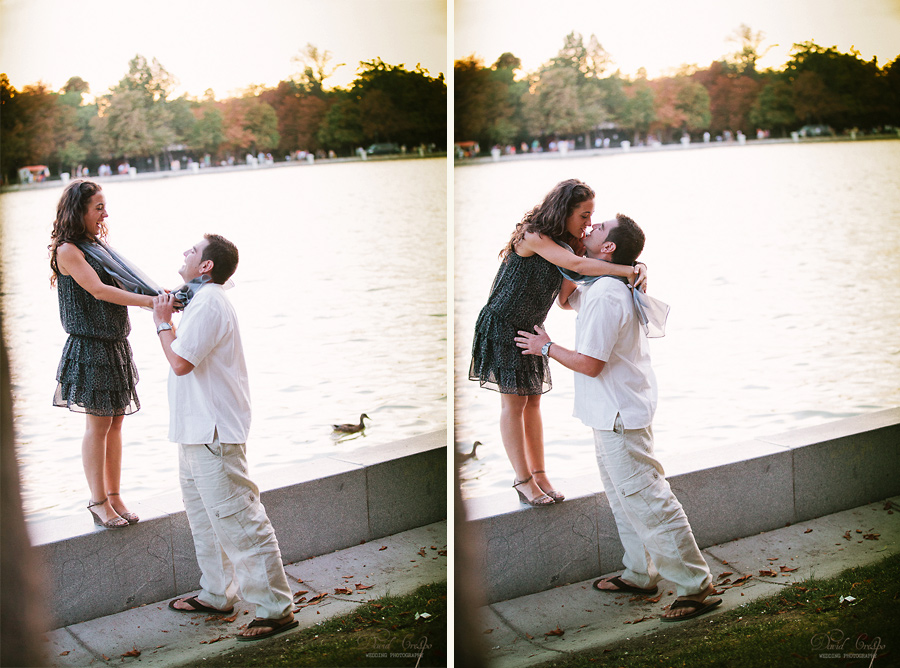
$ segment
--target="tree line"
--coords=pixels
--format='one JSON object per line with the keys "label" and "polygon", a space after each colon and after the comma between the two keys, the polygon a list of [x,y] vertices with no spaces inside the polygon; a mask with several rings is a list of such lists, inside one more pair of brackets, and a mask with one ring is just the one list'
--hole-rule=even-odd
{"label": "tree line", "polygon": [[57,92],[40,83],[24,86],[20,92],[11,86],[6,74],[0,74],[0,142],[0,177],[3,183],[15,182],[17,169],[27,165],[44,164],[56,171],[73,173],[80,165],[90,166],[93,174],[102,163],[128,163],[142,170],[166,168],[171,160],[184,157],[209,164],[243,161],[246,154],[273,153],[279,157],[305,152],[315,155],[348,155],[372,143],[394,143],[411,148],[422,146],[446,147],[446,85],[442,74],[433,77],[421,67],[411,70],[382,62],[380,58],[360,63],[355,80],[345,88],[325,89],[325,82],[337,68],[330,67],[331,53],[310,45],[295,59],[302,67],[296,75],[272,88],[251,87],[240,96],[217,101],[210,89],[202,98],[172,97],[176,79],[157,60],[138,55],[130,61],[128,72],[109,92],[88,103],[89,84],[75,75]]}
{"label": "tree line", "polygon": [[489,67],[474,55],[454,63],[455,108],[454,141],[476,142],[482,146],[518,146],[520,142],[545,149],[551,141],[574,140],[579,147],[589,146],[600,137],[616,136],[619,140],[671,142],[706,132],[720,136],[750,135],[783,136],[806,125],[827,126],[826,132],[877,132],[900,127],[900,56],[881,69],[876,58],[865,62],[856,50],[843,54],[834,47],[824,48],[810,41],[794,45],[788,62],[781,68],[758,71],[757,62],[763,55],[763,34],[742,25],[731,38],[740,48],[705,68],[683,67],[673,75],[650,80],[642,69],[635,77],[623,77],[619,71],[610,72],[612,59],[593,34],[587,41],[577,32],[569,33],[557,55],[533,72],[520,76],[521,60],[507,52]]}

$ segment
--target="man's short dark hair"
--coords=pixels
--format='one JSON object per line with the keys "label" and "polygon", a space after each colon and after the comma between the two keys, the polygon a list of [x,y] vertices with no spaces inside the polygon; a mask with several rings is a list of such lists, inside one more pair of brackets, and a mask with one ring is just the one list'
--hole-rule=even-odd
{"label": "man's short dark hair", "polygon": [[612,263],[623,265],[632,265],[640,255],[643,249],[645,241],[645,235],[639,226],[629,217],[617,212],[616,217],[618,225],[609,232],[606,240],[615,243],[616,247],[611,258]]}
{"label": "man's short dark hair", "polygon": [[239,260],[238,250],[235,245],[220,235],[207,234],[203,237],[209,242],[202,255],[201,261],[212,260],[213,268],[209,274],[214,283],[223,284],[235,273]]}

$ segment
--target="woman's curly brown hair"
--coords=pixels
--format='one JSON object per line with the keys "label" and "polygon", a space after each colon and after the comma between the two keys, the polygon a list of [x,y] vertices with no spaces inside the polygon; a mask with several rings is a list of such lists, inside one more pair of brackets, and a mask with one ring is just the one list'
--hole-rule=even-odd
{"label": "woman's curly brown hair", "polygon": [[[71,182],[65,189],[58,203],[56,216],[51,234],[51,243],[48,247],[52,272],[51,285],[55,285],[57,278],[60,273],[57,261],[57,251],[59,246],[66,243],[74,243],[88,238],[84,222],[84,216],[91,198],[102,190],[99,184],[85,180],[79,179]],[[102,239],[106,237],[107,229],[102,220],[99,225],[100,229],[98,236]]]}
{"label": "woman's curly brown hair", "polygon": [[504,259],[512,252],[528,231],[547,235],[555,240],[567,241],[569,236],[566,227],[566,221],[578,205],[595,197],[594,191],[585,183],[577,179],[568,179],[557,184],[545,197],[541,203],[528,212],[517,225],[508,243],[499,255]]}

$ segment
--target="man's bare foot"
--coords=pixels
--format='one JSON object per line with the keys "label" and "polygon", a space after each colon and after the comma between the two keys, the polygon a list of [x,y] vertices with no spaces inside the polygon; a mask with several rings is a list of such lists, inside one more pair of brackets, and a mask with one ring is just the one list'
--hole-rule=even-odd
{"label": "man's bare foot", "polygon": [[298,622],[294,620],[293,614],[291,613],[281,619],[263,619],[259,618],[255,619],[242,631],[236,635],[238,640],[257,640],[283,632],[298,625]]}
{"label": "man's bare foot", "polygon": [[[662,616],[663,620],[670,621],[697,616],[705,612],[721,603],[721,599],[714,599],[706,600],[711,595],[717,592],[711,583],[704,591],[694,595],[677,597],[676,600]],[[693,602],[695,605],[687,602]]]}
{"label": "man's bare foot", "polygon": [[623,579],[618,576],[613,576],[608,578],[604,578],[597,580],[593,583],[594,588],[603,591],[615,592],[632,593],[644,595],[649,595],[657,592],[657,587],[646,588],[642,588],[627,580]]}
{"label": "man's bare foot", "polygon": [[196,596],[171,600],[168,605],[169,608],[180,612],[186,612],[190,613],[197,612],[201,612],[211,614],[229,614],[233,612],[234,607],[224,610],[218,609],[203,602]]}

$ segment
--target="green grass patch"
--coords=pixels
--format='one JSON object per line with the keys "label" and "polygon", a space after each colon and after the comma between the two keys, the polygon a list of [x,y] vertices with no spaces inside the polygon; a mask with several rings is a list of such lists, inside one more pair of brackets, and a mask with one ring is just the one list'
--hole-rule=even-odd
{"label": "green grass patch", "polygon": [[[787,586],[782,592],[751,602],[719,615],[665,625],[670,628],[603,648],[572,654],[563,659],[541,664],[542,668],[583,668],[591,666],[621,666],[629,668],[721,667],[726,668],[780,668],[798,666],[819,666],[839,668],[862,666],[900,666],[900,554],[894,554],[875,564],[849,569],[834,578],[813,579]],[[724,595],[736,596],[740,590],[736,587]]]}
{"label": "green grass patch", "polygon": [[405,666],[438,667],[447,665],[447,584],[443,582],[426,585],[407,596],[388,596],[360,605],[354,612],[325,621],[310,628],[256,642],[241,643],[228,651],[188,664],[184,668],[217,667],[244,667],[263,666],[267,668],[286,667],[400,667]]}

